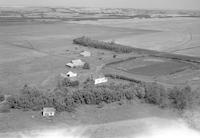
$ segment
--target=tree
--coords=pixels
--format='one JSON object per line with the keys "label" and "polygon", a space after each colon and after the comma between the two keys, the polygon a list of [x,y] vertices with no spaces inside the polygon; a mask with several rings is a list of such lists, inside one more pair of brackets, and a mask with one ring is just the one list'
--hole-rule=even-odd
{"label": "tree", "polygon": [[83,69],[88,69],[89,71],[90,67],[89,63],[85,63],[83,66]]}

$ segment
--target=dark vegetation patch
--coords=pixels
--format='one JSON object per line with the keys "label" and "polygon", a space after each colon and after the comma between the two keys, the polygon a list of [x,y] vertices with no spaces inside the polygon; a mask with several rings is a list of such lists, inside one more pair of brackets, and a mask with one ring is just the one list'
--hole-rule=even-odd
{"label": "dark vegetation patch", "polygon": [[89,70],[90,68],[90,64],[86,62],[83,66],[82,68],[85,69]]}
{"label": "dark vegetation patch", "polygon": [[106,103],[110,103],[123,100],[132,100],[136,98],[136,95],[139,95],[143,89],[138,86],[138,85],[131,83],[127,85],[118,84],[120,85],[113,84],[109,85],[102,85],[98,86],[90,85],[92,86],[87,85],[86,87],[79,89],[70,90],[66,89],[67,88],[63,89],[56,88],[53,92],[49,93],[41,91],[37,88],[26,85],[24,87],[21,91],[21,95],[14,95],[8,98],[8,104],[9,102],[11,108],[17,109],[30,110],[42,110],[43,107],[52,107],[56,108],[57,111],[73,111],[77,105],[83,104],[96,105],[101,104],[102,102]]}
{"label": "dark vegetation patch", "polygon": [[168,61],[170,62],[159,63],[146,66],[142,67],[134,68],[130,70],[128,70],[128,72],[134,74],[138,74],[148,76],[166,75],[172,74],[177,72],[182,71],[190,66],[192,66],[182,62],[178,62]]}
{"label": "dark vegetation patch", "polygon": [[78,44],[83,46],[96,48],[99,49],[104,49],[116,52],[123,53],[129,53],[133,52],[134,49],[128,46],[124,46],[119,44],[117,44],[113,42],[106,42],[95,40],[93,40],[87,37],[83,36],[84,37],[77,38],[73,40],[74,45],[75,44]]}
{"label": "dark vegetation patch", "polygon": [[105,74],[105,77],[108,77],[114,79],[118,79],[127,81],[137,83],[143,83],[141,81],[131,78],[121,75],[111,74]]}
{"label": "dark vegetation patch", "polygon": [[4,101],[4,96],[0,91],[0,102]]}
{"label": "dark vegetation patch", "polygon": [[[135,82],[135,80],[130,80],[131,82],[127,84],[117,84],[113,83],[101,85],[94,85],[91,80],[87,79],[84,84],[83,82],[84,87],[78,87],[78,85],[68,85],[71,83],[63,83],[56,88],[51,92],[47,92],[31,86],[25,85],[21,91],[20,95],[13,95],[8,98],[7,101],[10,107],[14,109],[31,110],[35,110],[40,111],[44,107],[54,107],[58,111],[68,111],[70,112],[75,110],[78,105],[86,104],[87,105],[100,105],[103,103],[107,104],[127,100],[140,100],[147,103],[156,105],[163,108],[167,108],[168,107],[177,109],[182,111],[187,108],[191,108],[195,106],[200,106],[200,93],[191,90],[190,86],[179,87],[175,87],[170,89],[166,89],[163,85],[157,83]],[[107,76],[119,79],[128,80],[130,79],[119,76],[107,75]],[[61,82],[65,82],[70,80],[63,79]],[[72,86],[75,89],[71,89]]]}

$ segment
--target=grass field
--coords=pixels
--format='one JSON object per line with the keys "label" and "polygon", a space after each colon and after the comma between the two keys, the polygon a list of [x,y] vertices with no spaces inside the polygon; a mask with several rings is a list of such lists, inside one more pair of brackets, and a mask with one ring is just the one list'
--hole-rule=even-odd
{"label": "grass field", "polygon": [[[67,22],[43,23],[16,23],[0,25],[0,91],[5,94],[17,94],[24,84],[30,84],[35,85],[40,88],[51,90],[57,85],[57,78],[60,74],[71,70],[77,73],[80,81],[82,82],[92,74],[111,73],[121,73],[128,77],[144,81],[155,81],[154,77],[157,76],[156,81],[165,84],[175,84],[188,82],[195,77],[200,77],[198,68],[193,69],[193,66],[199,65],[196,63],[191,65],[190,63],[171,60],[168,58],[154,57],[150,56],[138,58],[116,64],[110,65],[110,72],[102,69],[105,64],[132,57],[143,56],[147,56],[134,52],[127,54],[121,54],[110,51],[95,49],[81,46],[73,44],[73,39],[83,36],[87,36],[99,40],[112,40],[135,47],[147,49],[159,50],[167,52],[192,55],[193,56],[198,56],[200,32],[198,28],[200,24],[200,19],[194,18],[177,18],[173,19],[160,19],[122,20],[106,20],[84,22],[80,21],[68,23]],[[12,111],[9,113],[0,113],[0,121],[4,123],[0,127],[0,131],[8,130],[13,131],[27,128],[31,125],[36,128],[40,125],[45,127],[50,125],[70,123],[74,125],[85,124],[86,122],[90,125],[119,121],[127,121],[127,119],[134,120],[154,117],[163,118],[167,116],[174,118],[177,114],[172,111],[166,111],[150,105],[141,104],[136,101],[134,105],[128,104],[114,103],[115,105],[106,105],[101,108],[89,106],[80,108],[73,114],[64,112],[58,115],[52,122],[48,120],[43,120],[38,112],[32,112]],[[91,68],[90,70],[72,69],[65,67],[65,64],[74,59],[81,59],[89,63]],[[92,52],[92,57],[81,57],[80,52],[84,50]],[[191,83],[199,87],[200,80]],[[184,49],[191,48],[186,52]],[[178,71],[187,68],[182,72]],[[116,55],[115,59],[112,55]],[[118,130],[113,127],[113,130]],[[145,129],[142,126],[141,130]],[[118,81],[113,79],[112,81]]]}
{"label": "grass field", "polygon": [[[130,19],[125,21],[123,20],[101,20],[97,22],[95,21],[82,21],[78,23],[83,24],[93,24],[101,26],[123,27],[130,28],[137,28],[151,30],[155,30],[159,31],[156,33],[152,33],[144,35],[130,36],[132,35],[121,37],[115,38],[114,40],[119,43],[122,44],[140,48],[170,52],[194,56],[199,56],[198,52],[196,51],[199,51],[199,40],[200,30],[198,26],[200,26],[200,19],[198,18],[173,18],[171,19]],[[189,47],[189,52],[188,50]]]}
{"label": "grass field", "polygon": [[174,74],[180,71],[182,71],[186,69],[186,68],[190,66],[185,63],[176,62],[170,61],[172,62],[167,62],[154,64],[152,65],[148,65],[144,67],[140,67],[134,68],[130,70],[127,71],[130,73],[143,75],[152,76],[156,76],[165,75]]}

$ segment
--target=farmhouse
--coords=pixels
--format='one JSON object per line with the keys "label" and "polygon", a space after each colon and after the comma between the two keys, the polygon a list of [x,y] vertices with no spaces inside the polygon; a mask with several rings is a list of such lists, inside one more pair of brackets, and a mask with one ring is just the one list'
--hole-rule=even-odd
{"label": "farmhouse", "polygon": [[78,60],[73,60],[69,63],[68,63],[65,65],[71,68],[77,67],[81,67],[86,63],[84,62],[80,59],[76,59]]}
{"label": "farmhouse", "polygon": [[86,63],[84,62],[80,59],[76,59],[78,60],[73,60],[71,61],[74,66],[82,66]]}
{"label": "farmhouse", "polygon": [[73,63],[68,63],[65,65],[71,68],[75,67],[74,66]]}
{"label": "farmhouse", "polygon": [[67,73],[61,73],[60,76],[64,78],[73,77],[77,77],[77,73],[75,73],[70,71]]}
{"label": "farmhouse", "polygon": [[77,75],[77,73],[74,73],[70,71],[66,74],[68,77],[76,77]]}
{"label": "farmhouse", "polygon": [[79,54],[82,55],[84,57],[90,57],[91,55],[92,54],[88,51],[84,51]]}
{"label": "farmhouse", "polygon": [[45,107],[44,109],[43,107],[42,115],[45,117],[51,117],[55,116],[55,113],[56,109],[54,108],[49,107]]}

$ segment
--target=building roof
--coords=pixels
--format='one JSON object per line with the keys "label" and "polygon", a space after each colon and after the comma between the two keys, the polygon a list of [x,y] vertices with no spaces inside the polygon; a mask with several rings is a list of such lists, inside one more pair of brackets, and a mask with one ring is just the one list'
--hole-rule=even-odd
{"label": "building roof", "polygon": [[65,75],[69,75],[69,77],[76,77],[77,75],[78,74],[70,71]]}
{"label": "building roof", "polygon": [[103,78],[98,78],[94,80],[95,82],[93,83],[97,84],[104,83],[108,81],[109,80],[105,77],[101,77]]}
{"label": "building roof", "polygon": [[72,68],[74,67],[74,64],[72,63],[67,63],[66,66],[68,66]]}
{"label": "building roof", "polygon": [[74,66],[82,66],[86,63],[84,62],[80,59],[76,59],[78,60],[73,60],[71,61]]}

